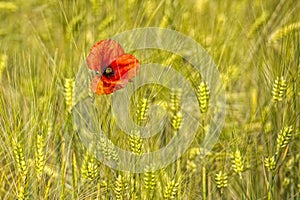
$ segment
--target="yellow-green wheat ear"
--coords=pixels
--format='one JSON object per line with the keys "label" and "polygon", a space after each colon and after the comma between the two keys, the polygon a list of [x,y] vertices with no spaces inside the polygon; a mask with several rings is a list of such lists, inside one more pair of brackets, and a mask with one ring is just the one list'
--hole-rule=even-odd
{"label": "yellow-green wheat ear", "polygon": [[[97,26],[98,34],[98,38],[107,38],[108,36],[108,32],[105,30],[108,30],[112,25],[113,27],[114,22],[116,22],[117,18],[115,14],[114,13],[110,13],[112,14],[108,15],[100,21],[98,27]],[[94,37],[91,37],[90,35],[89,41],[93,43],[94,41]],[[100,7],[97,12],[96,14],[102,13],[101,12],[101,7]],[[100,1],[98,0],[94,0],[98,2]]]}
{"label": "yellow-green wheat ear", "polygon": [[252,37],[255,33],[259,31],[264,24],[269,18],[269,13],[268,13],[265,11],[262,12],[262,13],[255,21],[251,26],[249,31],[247,35],[248,38]]}
{"label": "yellow-green wheat ear", "polygon": [[12,138],[12,143],[13,151],[15,159],[20,176],[20,178],[18,182],[18,186],[17,195],[18,199],[30,199],[28,198],[29,194],[28,189],[28,184],[27,180],[28,172],[27,164],[25,158],[23,149],[21,145],[21,143],[17,142],[13,139]]}
{"label": "yellow-green wheat ear", "polygon": [[74,100],[73,95],[73,91],[75,83],[74,78],[66,78],[65,81],[64,85],[65,99],[66,110],[69,114],[71,112],[73,105]]}
{"label": "yellow-green wheat ear", "polygon": [[164,12],[163,18],[162,18],[160,23],[159,26],[160,28],[164,28],[168,27],[168,26],[171,22],[172,17],[171,17],[173,9],[172,8],[171,2],[173,1],[165,1]]}
{"label": "yellow-green wheat ear", "polygon": [[118,176],[115,182],[114,187],[115,185],[114,190],[115,197],[117,200],[121,200],[126,199],[126,192],[128,189],[128,183],[122,175],[118,175]]}
{"label": "yellow-green wheat ear", "polygon": [[107,15],[102,21],[101,19],[101,22],[97,28],[99,30],[100,34],[100,36],[103,36],[104,37],[106,33],[100,33],[102,32],[106,32],[102,30],[105,30],[115,19],[116,21],[116,16],[112,14],[109,14],[111,15]]}
{"label": "yellow-green wheat ear", "polygon": [[177,88],[173,88],[171,91],[170,98],[170,110],[174,113],[175,113],[179,112],[181,108],[182,94],[182,90]]}
{"label": "yellow-green wheat ear", "polygon": [[[98,186],[99,188],[100,186],[99,190],[101,193],[97,196],[100,197],[98,196],[104,197],[106,196],[109,190],[109,186],[108,181],[104,180],[97,180],[99,181]],[[106,199],[104,198],[96,198],[99,199]]]}
{"label": "yellow-green wheat ear", "polygon": [[98,175],[98,166],[96,158],[87,151],[83,162],[82,165],[81,169],[81,173],[82,177],[86,179],[91,181],[95,179]]}
{"label": "yellow-green wheat ear", "polygon": [[98,14],[100,14],[100,1],[96,0],[90,0],[91,5],[92,3],[92,8],[93,12],[97,15]]}
{"label": "yellow-green wheat ear", "polygon": [[173,180],[171,181],[169,181],[166,186],[164,190],[164,199],[166,200],[175,199],[176,197],[177,196],[179,183],[178,183]]}
{"label": "yellow-green wheat ear", "polygon": [[226,172],[220,171],[217,173],[216,173],[214,178],[218,189],[226,188],[228,185],[228,176]]}
{"label": "yellow-green wheat ear", "polygon": [[49,120],[47,123],[47,135],[50,136],[53,132],[53,127],[54,125],[52,120]]}
{"label": "yellow-green wheat ear", "polygon": [[181,126],[182,120],[183,117],[181,111],[180,113],[181,108],[182,98],[182,90],[178,88],[174,88],[171,90],[170,97],[170,102],[169,106],[171,111],[171,124],[172,128],[174,131],[178,131],[179,130]]}
{"label": "yellow-green wheat ear", "polygon": [[187,162],[186,167],[188,172],[192,174],[196,172],[197,168],[197,166],[194,160],[187,160]]}
{"label": "yellow-green wheat ear", "polygon": [[288,36],[289,35],[295,32],[296,32],[300,31],[300,22],[294,22],[296,23],[292,23],[281,28],[277,30],[272,33],[269,39],[269,42],[274,42],[272,43],[276,42],[281,39]]}
{"label": "yellow-green wheat ear", "polygon": [[156,186],[156,180],[157,178],[155,173],[152,167],[148,166],[147,166],[145,170],[146,171],[144,175],[144,184],[146,189],[150,191],[154,191],[154,190]]}
{"label": "yellow-green wheat ear", "polygon": [[78,15],[72,18],[67,25],[66,34],[66,38],[69,40],[71,40],[75,38],[73,37],[77,35],[80,28],[79,28],[82,24],[84,20],[85,14],[84,12],[83,12]]}
{"label": "yellow-green wheat ear", "polygon": [[44,171],[45,161],[45,146],[44,135],[42,134],[37,134],[35,153],[35,168],[37,177],[39,181],[42,179],[43,171]]}
{"label": "yellow-green wheat ear", "polygon": [[17,199],[20,200],[27,200],[29,199],[29,195],[27,187],[28,186],[20,185],[18,187]]}
{"label": "yellow-green wheat ear", "polygon": [[209,105],[210,94],[209,89],[207,83],[203,82],[201,82],[197,89],[197,93],[196,94],[200,105],[200,109],[201,113],[206,113],[208,109]]}
{"label": "yellow-green wheat ear", "polygon": [[14,12],[17,11],[18,8],[16,4],[12,2],[0,2],[0,12],[6,11],[10,12]]}
{"label": "yellow-green wheat ear", "polygon": [[240,179],[242,179],[242,173],[244,170],[244,164],[240,151],[238,149],[233,153],[232,158],[232,169],[235,173],[239,174]]}
{"label": "yellow-green wheat ear", "polygon": [[280,131],[278,135],[277,139],[276,154],[278,154],[280,150],[286,147],[287,147],[287,146],[290,142],[292,138],[293,129],[292,126],[287,126],[280,130]]}
{"label": "yellow-green wheat ear", "polygon": [[192,148],[189,150],[188,157],[189,160],[193,160],[197,158],[196,157],[200,155],[201,151],[199,147],[195,147],[193,148]]}
{"label": "yellow-green wheat ear", "polygon": [[25,158],[23,149],[20,143],[16,142],[17,141],[12,140],[13,152],[14,152],[15,162],[16,160],[18,170],[22,179],[25,180],[27,177],[28,170],[27,168],[27,164]]}
{"label": "yellow-green wheat ear", "polygon": [[45,185],[45,190],[43,195],[45,200],[48,200],[50,195],[50,191],[52,182],[53,182],[53,178],[51,177],[50,177]]}
{"label": "yellow-green wheat ear", "polygon": [[140,132],[139,131],[135,131],[133,135],[130,135],[130,147],[131,151],[135,154],[141,154],[142,152],[143,144],[143,140],[140,135]]}
{"label": "yellow-green wheat ear", "polygon": [[195,148],[191,148],[188,153],[188,158],[186,166],[188,171],[192,174],[196,172],[197,168],[196,162],[195,162],[197,157],[200,155],[200,148],[198,147],[193,147]]}
{"label": "yellow-green wheat ear", "polygon": [[275,157],[273,156],[269,157],[266,157],[264,160],[264,164],[268,171],[273,171],[276,167]]}
{"label": "yellow-green wheat ear", "polygon": [[145,125],[148,115],[149,105],[150,100],[146,98],[141,98],[138,103],[136,112],[137,124],[139,126]]}
{"label": "yellow-green wheat ear", "polygon": [[275,103],[280,102],[282,101],[287,89],[287,84],[286,80],[282,77],[280,79],[278,76],[274,82],[272,92],[272,101]]}
{"label": "yellow-green wheat ear", "polygon": [[2,77],[2,75],[4,71],[7,66],[7,59],[8,61],[7,55],[3,54],[0,54],[0,81]]}
{"label": "yellow-green wheat ear", "polygon": [[173,114],[171,122],[172,127],[174,131],[178,131],[179,130],[181,126],[182,120],[183,117],[181,112],[180,111],[178,112]]}
{"label": "yellow-green wheat ear", "polygon": [[117,152],[115,148],[113,143],[109,140],[105,140],[104,138],[100,137],[100,144],[101,150],[107,160],[112,160],[116,162],[120,161],[119,160],[119,157]]}

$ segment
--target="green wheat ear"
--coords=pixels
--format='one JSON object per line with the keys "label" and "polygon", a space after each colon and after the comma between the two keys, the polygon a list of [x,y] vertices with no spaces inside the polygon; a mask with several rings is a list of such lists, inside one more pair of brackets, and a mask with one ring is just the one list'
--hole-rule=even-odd
{"label": "green wheat ear", "polygon": [[144,184],[146,189],[150,191],[154,191],[154,190],[156,186],[156,182],[157,178],[155,172],[151,166],[147,166],[145,170],[146,171],[144,175]]}
{"label": "green wheat ear", "polygon": [[188,159],[191,160],[197,159],[195,158],[200,155],[201,151],[199,147],[194,147],[190,149],[188,155]]}
{"label": "green wheat ear", "polygon": [[114,190],[115,196],[117,200],[121,200],[126,199],[126,192],[128,189],[128,183],[125,178],[121,175],[119,174],[115,182],[114,186],[115,186]]}
{"label": "green wheat ear", "polygon": [[173,88],[172,90],[171,88],[170,99],[170,106],[169,104],[170,109],[172,112],[174,114],[179,112],[181,108],[182,94],[182,89],[177,88]]}
{"label": "green wheat ear", "polygon": [[130,147],[131,151],[135,154],[141,154],[143,149],[143,140],[140,135],[139,131],[137,131],[133,134],[135,135],[130,135]]}
{"label": "green wheat ear", "polygon": [[81,13],[73,18],[71,20],[68,24],[67,27],[66,33],[66,37],[68,40],[72,40],[76,34],[79,30],[79,26],[83,23],[84,17],[86,16],[84,12]]}
{"label": "green wheat ear", "polygon": [[171,112],[170,111],[171,119],[171,124],[172,128],[175,132],[179,130],[181,126],[183,116],[181,112],[180,113],[181,108],[182,94],[182,90],[178,88],[173,88],[172,90],[171,88],[170,99],[169,108]]}
{"label": "green wheat ear", "polygon": [[161,19],[161,23],[159,25],[160,28],[165,28],[169,26],[167,25],[169,25],[171,21],[172,9],[171,1],[165,1],[164,12],[163,18]]}
{"label": "green wheat ear", "polygon": [[[141,98],[138,103],[135,115],[136,115],[136,121],[138,126],[142,126],[146,125],[146,124],[148,117],[149,106],[150,100],[147,98]],[[143,140],[140,135],[140,132],[136,130],[133,134],[133,135],[128,136],[130,137],[129,143],[131,151],[136,154],[141,154],[143,149]]]}
{"label": "green wheat ear", "polygon": [[105,140],[104,138],[100,137],[100,147],[101,151],[104,155],[107,160],[112,160],[116,162],[120,161],[119,160],[118,154],[115,148],[113,143],[109,140]]}
{"label": "green wheat ear", "polygon": [[201,82],[197,89],[197,93],[196,93],[198,100],[200,104],[200,109],[201,113],[206,113],[208,109],[209,105],[210,94],[209,89],[207,83],[203,82]]}
{"label": "green wheat ear", "polygon": [[194,147],[190,149],[188,153],[188,159],[186,165],[186,167],[188,171],[190,174],[194,174],[197,171],[196,158],[200,155],[201,151],[199,147]]}
{"label": "green wheat ear", "polygon": [[[145,9],[143,14],[148,18],[151,19],[155,13],[153,12],[157,6],[155,2],[156,1],[145,1],[144,4],[146,9]],[[148,21],[149,24],[151,21]]]}
{"label": "green wheat ear", "polygon": [[238,149],[233,153],[232,158],[232,169],[235,173],[239,174],[241,180],[242,178],[242,173],[244,170],[244,163],[240,152]]}
{"label": "green wheat ear", "polygon": [[287,85],[286,81],[282,76],[281,78],[277,77],[273,85],[272,94],[272,101],[275,103],[282,101],[287,89]]}
{"label": "green wheat ear", "polygon": [[18,191],[17,196],[18,200],[28,200],[29,198],[28,190],[26,186],[21,185],[19,186],[18,187]]}
{"label": "green wheat ear", "polygon": [[2,12],[6,11],[13,12],[17,11],[18,8],[16,4],[12,2],[0,2],[0,11]]}
{"label": "green wheat ear", "polygon": [[269,18],[269,13],[268,13],[264,11],[262,13],[255,21],[251,26],[247,36],[249,38],[253,36],[262,26]]}
{"label": "green wheat ear", "polygon": [[42,134],[37,134],[35,153],[35,168],[38,180],[40,181],[42,177],[44,169],[45,163],[45,146],[44,135]]}
{"label": "green wheat ear", "polygon": [[164,195],[163,195],[165,200],[175,199],[176,197],[177,196],[179,183],[178,183],[173,180],[171,181],[169,181],[166,186],[164,191]]}
{"label": "green wheat ear", "polygon": [[48,180],[46,185],[45,186],[45,190],[44,195],[43,195],[45,200],[48,200],[49,198],[50,190],[51,188],[52,178],[51,176]]}
{"label": "green wheat ear", "polygon": [[115,15],[108,15],[107,17],[103,19],[97,28],[101,34],[103,31],[104,33],[103,29],[104,30],[116,19]]}
{"label": "green wheat ear", "polygon": [[226,172],[220,171],[219,172],[215,174],[215,181],[217,185],[218,190],[219,189],[226,188],[228,185],[228,176]]}
{"label": "green wheat ear", "polygon": [[64,86],[65,98],[66,110],[69,114],[70,113],[74,104],[73,104],[75,99],[73,97],[73,91],[75,84],[74,78],[66,78],[65,81]]}
{"label": "green wheat ear", "polygon": [[100,14],[100,1],[96,0],[90,0],[90,2],[92,5],[92,9],[94,13],[94,14],[98,15],[96,14]]}
{"label": "green wheat ear", "polygon": [[0,54],[0,81],[2,77],[2,74],[7,66],[7,58],[8,60],[7,55],[3,54]]}
{"label": "green wheat ear", "polygon": [[[98,38],[107,38],[108,35],[106,30],[112,25],[114,24],[112,23],[116,21],[116,16],[112,13],[108,15],[100,22],[98,28],[97,26],[98,32],[99,33],[97,37]],[[100,11],[97,13],[101,13],[101,9]]]}
{"label": "green wheat ear", "polygon": [[28,172],[27,165],[25,158],[23,149],[20,143],[16,142],[12,139],[12,144],[15,160],[16,161],[18,170],[22,179],[25,180],[27,177]]}
{"label": "green wheat ear", "polygon": [[178,113],[174,113],[171,120],[171,124],[174,131],[178,131],[179,130],[181,126],[182,120],[183,117],[181,112],[176,112]]}
{"label": "green wheat ear", "polygon": [[279,134],[278,135],[277,139],[276,154],[278,154],[280,150],[286,147],[287,147],[287,146],[290,142],[292,138],[293,129],[292,126],[287,126],[282,129],[281,129]]}
{"label": "green wheat ear", "polygon": [[24,154],[23,148],[19,142],[15,142],[13,138],[12,141],[12,143],[13,151],[15,159],[20,176],[20,181],[18,181],[18,188],[17,193],[18,199],[28,199],[29,192],[28,191],[28,183],[27,179],[28,175],[28,170],[27,165]]}
{"label": "green wheat ear", "polygon": [[142,126],[145,125],[146,121],[148,117],[149,104],[150,100],[146,98],[141,98],[138,103],[136,112],[137,124],[138,126]]}
{"label": "green wheat ear", "polygon": [[300,31],[300,22],[297,22],[290,24],[283,27],[279,29],[272,33],[269,39],[269,42],[276,42],[285,37],[295,32]]}
{"label": "green wheat ear", "polygon": [[[98,180],[98,185],[99,189],[98,187],[98,192],[100,192],[100,194],[98,194],[98,198],[96,199],[106,199],[104,198],[108,193],[109,189],[109,185],[107,181],[105,180]],[[99,197],[103,197],[101,198]]]}
{"label": "green wheat ear", "polygon": [[96,158],[87,151],[82,165],[81,170],[82,177],[86,179],[91,181],[98,177],[98,166]]}
{"label": "green wheat ear", "polygon": [[187,160],[186,166],[187,170],[190,174],[194,174],[196,172],[197,168],[197,166],[194,160]]}
{"label": "green wheat ear", "polygon": [[264,160],[264,164],[268,171],[273,171],[276,167],[275,157],[273,156],[271,157],[266,157]]}

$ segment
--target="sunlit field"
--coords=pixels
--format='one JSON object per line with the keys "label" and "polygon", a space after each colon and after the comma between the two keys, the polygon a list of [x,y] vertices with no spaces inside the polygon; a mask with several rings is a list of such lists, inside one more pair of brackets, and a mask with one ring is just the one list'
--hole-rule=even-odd
{"label": "sunlit field", "polygon": [[[243,0],[235,1],[213,0],[158,0],[148,1],[136,0],[114,1],[94,0],[84,1],[40,0],[17,1],[0,1],[0,190],[0,199],[154,199],[206,200],[221,199],[300,199],[300,11],[300,0]],[[215,106],[210,101],[214,96],[202,75],[194,72],[192,66],[177,55],[157,49],[129,52],[139,60],[140,64],[159,63],[170,67],[182,75],[190,84],[195,95],[198,112],[191,110],[190,115],[200,115],[199,127],[188,149],[176,160],[163,168],[152,170],[154,165],[148,165],[142,173],[135,173],[113,169],[98,160],[94,153],[96,146],[87,146],[82,143],[78,125],[87,115],[75,118],[80,100],[76,91],[78,77],[85,78],[81,70],[86,68],[86,59],[92,46],[98,41],[110,38],[121,32],[144,27],[156,27],[174,30],[192,38],[207,51],[219,71],[226,97],[226,118],[218,139],[211,151],[206,152],[201,145],[210,128],[210,120]],[[113,115],[111,98],[127,88],[121,89],[107,95],[88,94],[92,100],[99,126],[111,143],[98,142],[105,150],[104,156],[118,164],[119,158],[111,144],[115,145],[138,156],[150,151],[156,151],[167,145],[176,133],[190,134],[182,123],[186,122],[180,107],[185,104],[185,88],[178,88],[175,83],[169,89],[153,83],[136,89],[132,97],[128,94],[124,95],[130,103],[128,116],[140,127],[146,127],[154,116],[149,113],[156,109],[156,115],[165,115],[161,131],[149,139],[144,139],[139,132],[129,135],[118,127],[117,116]],[[129,82],[128,87],[135,83]]]}

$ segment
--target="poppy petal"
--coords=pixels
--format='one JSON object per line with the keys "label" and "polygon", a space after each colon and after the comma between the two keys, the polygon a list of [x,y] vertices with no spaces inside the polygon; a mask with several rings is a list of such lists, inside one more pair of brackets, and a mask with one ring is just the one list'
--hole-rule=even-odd
{"label": "poppy petal", "polygon": [[103,94],[103,89],[100,88],[102,88],[102,84],[103,84],[100,76],[95,76],[92,81],[91,84],[91,89],[93,93],[99,94]]}
{"label": "poppy petal", "polygon": [[110,94],[114,92],[116,90],[124,88],[126,85],[127,81],[124,82],[120,81],[113,81],[105,79],[103,81],[103,76],[95,76],[91,83],[91,89],[93,93],[95,93],[99,95],[104,94]]}
{"label": "poppy petal", "polygon": [[128,80],[133,78],[137,75],[139,67],[139,62],[133,55],[129,54],[125,54],[120,56],[110,64],[110,67],[115,71],[115,75],[109,78],[114,81],[119,80],[124,80],[126,79],[128,83]]}
{"label": "poppy petal", "polygon": [[124,54],[124,50],[123,49],[119,43],[113,40],[107,39],[108,40],[104,40],[100,41],[94,45],[91,49],[90,53],[87,58],[87,62],[89,69],[98,71],[102,72],[104,68],[108,66],[114,60],[118,57]]}
{"label": "poppy petal", "polygon": [[92,91],[98,94],[108,94],[112,93],[116,90],[118,90],[124,88],[129,81],[137,75],[139,67],[139,63],[138,61],[133,55],[129,54],[125,54],[121,56],[120,56],[109,65],[112,69],[114,71],[114,75],[106,76],[102,73],[101,77],[96,78],[95,82],[92,82]]}
{"label": "poppy petal", "polygon": [[125,87],[128,82],[128,79],[122,79],[116,80],[112,80],[106,77],[102,76],[102,78],[101,78],[103,83],[105,84],[103,85],[110,85],[110,86],[112,85],[116,87],[115,90],[121,89]]}

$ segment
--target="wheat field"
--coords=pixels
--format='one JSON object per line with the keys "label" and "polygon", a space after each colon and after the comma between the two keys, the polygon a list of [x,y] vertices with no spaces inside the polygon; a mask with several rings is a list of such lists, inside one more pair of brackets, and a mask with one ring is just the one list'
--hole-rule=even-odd
{"label": "wheat field", "polygon": [[[159,199],[208,199],[300,199],[300,16],[300,1],[286,0],[248,0],[232,1],[210,0],[136,0],[114,1],[95,0],[83,1],[43,0],[39,1],[31,0],[26,1],[16,0],[14,1],[0,1],[0,183],[0,199]],[[77,97],[74,93],[76,86],[76,78],[92,46],[98,41],[109,38],[124,31],[147,27],[156,27],[174,30],[192,38],[206,50],[216,65],[220,75],[226,96],[226,116],[220,135],[211,151],[204,156],[201,143],[209,128],[209,117],[201,117],[200,127],[188,149],[177,160],[162,168],[153,171],[150,165],[141,173],[135,173],[114,169],[99,161],[91,149],[87,149],[80,139],[80,134],[74,119]],[[169,142],[178,131],[188,135],[188,130],[181,126],[184,120],[180,111],[185,91],[161,87],[157,85],[146,85],[136,91],[134,98],[129,98],[130,115],[138,126],[146,126],[151,116],[149,112],[155,103],[163,108],[166,115],[165,124],[159,134],[148,140],[143,139],[139,134],[128,135],[117,128],[117,122],[112,114],[111,95],[95,95],[93,99],[99,118],[100,127],[112,143],[137,155],[141,155],[148,150],[158,150]],[[214,98],[209,87],[200,75],[195,74],[184,60],[166,51],[150,50],[131,52],[139,58],[141,64],[154,63],[168,63],[193,85],[195,95],[201,116],[209,116],[213,107],[209,100]],[[105,156],[117,161],[118,157],[113,148],[106,147]]]}

